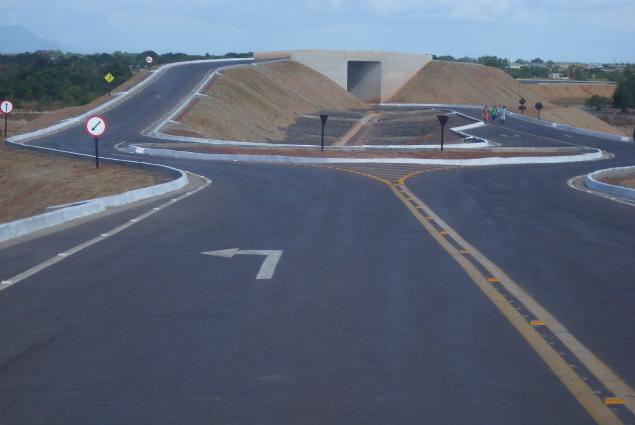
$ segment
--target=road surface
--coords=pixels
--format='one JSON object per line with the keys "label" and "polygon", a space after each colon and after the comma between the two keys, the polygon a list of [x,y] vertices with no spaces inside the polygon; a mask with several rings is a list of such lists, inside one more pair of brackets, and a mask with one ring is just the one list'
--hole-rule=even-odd
{"label": "road surface", "polygon": [[[452,169],[423,173],[397,183],[409,170],[391,167],[392,178],[384,181],[330,168],[150,159],[196,173],[213,181],[205,188],[176,202],[156,201],[0,250],[2,281],[29,270],[32,275],[0,293],[0,423],[5,424],[173,424],[415,424],[555,424],[634,423],[632,411],[623,405],[606,406],[603,399],[615,395],[550,334],[544,338],[562,353],[560,360],[539,354],[540,337],[528,324],[514,325],[510,305],[525,315],[523,299],[496,304],[495,297],[424,223],[420,201],[449,226],[449,237],[462,237],[498,267],[628,385],[635,386],[635,278],[635,208],[568,188],[567,179],[598,169],[633,164],[635,145],[601,140],[510,119],[505,128],[490,125],[472,132],[504,145],[561,146],[571,143],[600,147],[617,155],[613,160],[580,164]],[[216,65],[200,64],[173,68],[124,104],[104,114],[110,126],[101,144],[105,156],[140,159],[113,149],[118,142],[149,141],[138,134],[174,107]],[[209,256],[201,253],[236,248],[243,250],[279,250],[284,251],[270,279],[255,279],[265,258],[257,255]],[[92,147],[79,126],[37,142],[41,145],[91,154]],[[76,252],[72,249],[99,235],[107,235],[126,222],[130,227]],[[574,389],[586,385],[598,400],[582,401]],[[566,386],[561,377],[573,369],[580,369]],[[380,175],[382,170],[360,168],[368,175]],[[504,294],[505,288],[492,281],[492,287]]]}

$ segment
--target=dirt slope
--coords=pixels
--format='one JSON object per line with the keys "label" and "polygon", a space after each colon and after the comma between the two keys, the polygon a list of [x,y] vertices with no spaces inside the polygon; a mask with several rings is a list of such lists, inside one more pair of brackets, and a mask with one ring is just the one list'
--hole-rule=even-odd
{"label": "dirt slope", "polygon": [[97,171],[92,161],[67,158],[49,154],[38,153],[10,147],[0,143],[0,223],[26,217],[43,212],[46,207],[120,193],[124,191],[160,183],[168,180],[165,176],[151,171],[140,170],[118,165],[103,163]]}
{"label": "dirt slope", "polygon": [[616,88],[615,84],[577,84],[566,83],[562,84],[541,84],[531,85],[531,89],[540,98],[557,105],[584,105],[585,101],[593,95],[597,95],[612,98]]}
{"label": "dirt slope", "polygon": [[[404,103],[436,103],[482,105],[506,105],[511,111],[517,111],[518,100],[523,96],[527,101],[527,115],[536,116],[533,106],[538,100],[546,106],[541,115],[544,119],[591,130],[608,132],[623,135],[621,131],[605,123],[584,111],[577,108],[567,108],[557,107],[539,93],[534,91],[531,86],[521,84],[500,69],[479,65],[454,62],[432,61],[425,66],[407,83],[397,93],[390,101]],[[552,94],[551,98],[558,95]]]}
{"label": "dirt slope", "polygon": [[244,141],[285,140],[285,132],[281,129],[294,123],[300,115],[324,111],[337,111],[349,109],[365,109],[367,105],[324,76],[298,63],[292,62],[277,63],[228,69],[208,87],[207,97],[201,97],[176,119],[181,123],[168,129],[169,133],[175,134],[196,135],[209,138]]}

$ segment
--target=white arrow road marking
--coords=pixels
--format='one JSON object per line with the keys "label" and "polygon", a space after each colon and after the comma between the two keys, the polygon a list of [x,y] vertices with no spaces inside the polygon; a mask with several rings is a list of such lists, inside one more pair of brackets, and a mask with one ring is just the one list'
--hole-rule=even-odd
{"label": "white arrow road marking", "polygon": [[235,255],[261,255],[266,257],[262,264],[256,277],[256,279],[263,280],[272,278],[278,263],[283,253],[282,250],[241,250],[237,248],[229,249],[205,252],[202,252],[203,255],[216,256],[226,258],[231,258]]}

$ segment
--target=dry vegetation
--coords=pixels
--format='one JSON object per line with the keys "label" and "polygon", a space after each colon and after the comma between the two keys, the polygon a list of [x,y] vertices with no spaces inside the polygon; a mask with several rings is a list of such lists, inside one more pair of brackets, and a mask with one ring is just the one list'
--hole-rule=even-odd
{"label": "dry vegetation", "polygon": [[569,83],[555,84],[552,83],[548,84],[540,84],[530,85],[532,90],[537,96],[545,101],[558,105],[584,105],[586,100],[593,95],[597,95],[605,97],[612,98],[617,86],[614,84],[575,84]]}
{"label": "dry vegetation", "polygon": [[[104,103],[113,98],[106,95],[98,98],[86,105],[61,108],[62,109],[40,108],[38,104],[27,105],[19,110],[16,109],[14,113],[9,116],[9,126],[8,130],[9,136],[26,133],[53,125],[65,119],[75,117],[84,113]],[[136,74],[124,83],[118,86],[113,88],[112,93],[122,92],[128,90],[129,88],[147,78],[151,73],[142,72]]]}
{"label": "dry vegetation", "polygon": [[8,147],[2,144],[0,150],[0,222],[10,221],[43,212],[46,207],[98,197],[112,195],[136,188],[152,185],[167,180],[163,175],[117,165],[102,164],[97,171],[92,161],[72,159],[50,154],[35,153],[20,149]]}
{"label": "dry vegetation", "polygon": [[228,69],[210,85],[207,92],[208,96],[200,98],[177,119],[181,124],[168,129],[167,133],[191,135],[208,138],[244,141],[264,141],[268,140],[281,141],[285,139],[284,128],[292,124],[301,114],[310,114],[322,111],[337,111],[366,108],[366,104],[356,98],[326,77],[298,63],[292,62],[283,62],[263,65]]}
{"label": "dry vegetation", "polygon": [[635,171],[622,177],[616,178],[610,178],[606,177],[600,178],[601,181],[608,184],[617,185],[635,189]]}
{"label": "dry vegetation", "polygon": [[392,102],[409,103],[438,103],[484,105],[506,105],[511,111],[517,111],[518,100],[524,96],[528,104],[527,114],[533,116],[537,115],[532,106],[537,102],[542,102],[545,106],[540,117],[544,119],[577,127],[623,135],[621,131],[598,119],[579,108],[557,106],[544,99],[528,85],[523,85],[501,70],[496,68],[479,65],[454,62],[433,61],[428,64],[405,85],[398,92],[391,100]]}
{"label": "dry vegetation", "polygon": [[[102,164],[99,170],[95,170],[94,164],[89,161],[66,158],[55,155],[39,153],[10,147],[2,143],[0,147],[0,223],[26,217],[43,212],[49,206],[75,202],[92,198],[111,195],[137,188],[144,187],[166,181],[166,177],[161,174],[117,165]],[[52,125],[62,120],[79,115],[109,100],[109,96],[103,96],[86,105],[47,111],[38,111],[37,105],[29,105],[31,110],[20,110],[9,117],[9,136],[32,131]],[[112,92],[123,91],[147,77],[148,73],[141,73],[116,88]]]}

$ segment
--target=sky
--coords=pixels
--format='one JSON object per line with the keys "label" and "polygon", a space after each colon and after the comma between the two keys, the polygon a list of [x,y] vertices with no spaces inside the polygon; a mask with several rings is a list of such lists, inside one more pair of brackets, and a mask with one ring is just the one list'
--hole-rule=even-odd
{"label": "sky", "polygon": [[635,0],[297,0],[291,1],[271,0],[0,0],[0,25],[21,25],[41,37],[78,52],[144,51],[222,54],[226,52],[264,51],[311,48],[381,50],[473,57],[492,55],[513,59],[532,59],[537,57],[559,61],[600,62],[635,62]]}

